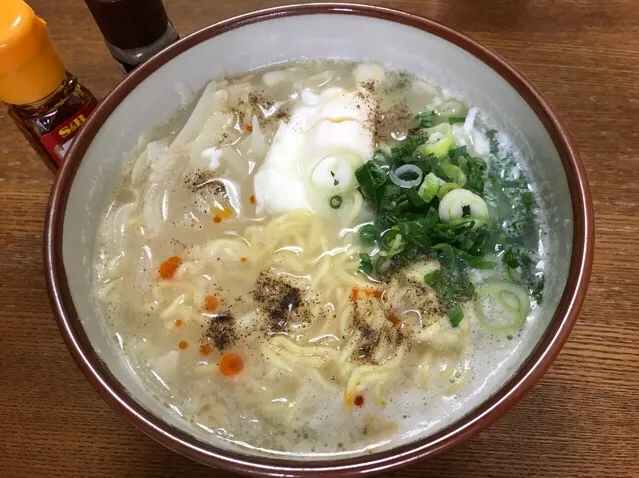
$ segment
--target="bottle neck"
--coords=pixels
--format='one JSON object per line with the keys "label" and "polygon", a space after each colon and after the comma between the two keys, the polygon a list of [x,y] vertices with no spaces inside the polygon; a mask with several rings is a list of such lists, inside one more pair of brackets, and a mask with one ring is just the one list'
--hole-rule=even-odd
{"label": "bottle neck", "polygon": [[53,109],[64,101],[74,90],[77,84],[77,78],[69,72],[66,72],[64,79],[52,92],[45,97],[37,101],[31,103],[20,105],[11,105],[12,108],[21,112],[26,115],[35,116],[40,114],[48,110]]}
{"label": "bottle neck", "polygon": [[173,43],[179,39],[177,32],[170,20],[168,20],[165,32],[151,44],[142,47],[127,49],[123,49],[106,42],[107,47],[112,56],[119,62],[126,65],[137,66],[143,63],[160,51]]}

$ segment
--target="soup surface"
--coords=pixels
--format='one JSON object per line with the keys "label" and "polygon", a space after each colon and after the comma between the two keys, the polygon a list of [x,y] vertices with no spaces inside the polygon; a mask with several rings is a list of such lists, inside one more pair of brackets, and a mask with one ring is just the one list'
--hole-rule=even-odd
{"label": "soup surface", "polygon": [[450,96],[445,90],[402,72],[387,71],[375,64],[321,62],[292,64],[211,83],[171,121],[144,136],[128,162],[101,224],[95,264],[95,285],[105,318],[134,371],[161,401],[202,432],[266,453],[320,456],[369,452],[402,440],[415,440],[468,411],[463,405],[474,395],[489,393],[513,371],[508,366],[531,325],[543,293],[544,240],[533,190],[518,162],[517,152],[475,107]]}

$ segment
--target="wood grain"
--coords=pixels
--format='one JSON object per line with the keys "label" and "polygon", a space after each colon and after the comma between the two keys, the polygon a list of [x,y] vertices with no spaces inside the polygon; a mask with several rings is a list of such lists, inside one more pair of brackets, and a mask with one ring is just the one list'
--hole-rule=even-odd
{"label": "wood grain", "polygon": [[[396,0],[371,2],[430,16],[475,37],[513,62],[548,96],[571,130],[585,162],[594,194],[597,229],[597,244],[593,276],[584,309],[569,342],[545,378],[506,417],[473,440],[442,457],[387,475],[395,478],[419,476],[464,477],[639,477],[639,262],[639,187],[639,4],[632,0]],[[62,476],[123,477],[232,476],[202,467],[159,446],[122,419],[105,404],[80,374],[60,338],[48,304],[43,276],[42,251],[43,217],[52,180],[50,174],[1,110],[0,123],[0,289],[0,477]],[[36,11],[48,21],[54,39],[65,58],[68,66],[98,97],[103,97],[121,78],[81,0],[29,0]],[[182,35],[237,13],[275,5],[267,0],[206,1],[196,0],[166,0],[167,9]]]}

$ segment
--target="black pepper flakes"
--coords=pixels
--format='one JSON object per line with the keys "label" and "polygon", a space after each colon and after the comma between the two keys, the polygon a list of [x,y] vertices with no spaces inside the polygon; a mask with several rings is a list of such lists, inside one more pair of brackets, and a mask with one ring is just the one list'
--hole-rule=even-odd
{"label": "black pepper flakes", "polygon": [[217,349],[222,352],[234,345],[238,338],[235,326],[235,321],[234,316],[230,313],[220,313],[211,317],[209,325],[203,336],[204,342],[212,341]]}
{"label": "black pepper flakes", "polygon": [[362,307],[360,302],[355,302],[353,315],[354,319],[354,329],[359,332],[360,338],[353,359],[359,362],[369,364],[377,364],[376,356],[376,352],[381,349],[386,349],[390,346],[396,350],[406,342],[406,337],[403,330],[396,328],[391,321],[385,321],[380,328],[376,328],[372,327],[367,320],[372,310]]}
{"label": "black pepper flakes", "polygon": [[405,100],[385,110],[378,110],[375,115],[374,136],[375,142],[386,141],[390,140],[392,134],[402,131],[406,126],[414,117],[414,115]]}
{"label": "black pepper flakes", "polygon": [[358,347],[359,357],[366,360],[370,360],[373,352],[379,340],[380,336],[380,332],[376,330],[366,323],[362,322],[356,326],[361,335],[360,343]]}
{"label": "black pepper flakes", "polygon": [[239,100],[230,110],[238,119],[240,126],[250,132],[252,124],[252,118],[255,114],[259,119],[260,126],[263,131],[275,129],[281,121],[288,122],[291,114],[291,109],[289,105],[273,101],[263,90],[256,90],[249,93],[246,100]]}
{"label": "black pepper flakes", "polygon": [[200,191],[205,189],[221,199],[224,199],[228,198],[228,192],[225,185],[219,178],[214,175],[213,171],[197,169],[193,175],[185,180],[185,186],[192,192]]}
{"label": "black pepper flakes", "polygon": [[288,284],[282,280],[270,276],[263,271],[258,277],[254,288],[252,294],[253,299],[260,304],[267,314],[269,319],[269,324],[271,331],[282,330],[288,325],[292,312],[297,311],[302,303],[301,292],[299,289]]}

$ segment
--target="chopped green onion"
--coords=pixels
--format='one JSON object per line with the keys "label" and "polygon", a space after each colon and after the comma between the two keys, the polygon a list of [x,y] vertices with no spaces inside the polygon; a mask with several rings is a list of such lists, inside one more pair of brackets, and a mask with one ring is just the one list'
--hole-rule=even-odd
{"label": "chopped green onion", "polygon": [[380,255],[391,257],[402,251],[406,243],[404,240],[397,226],[395,226],[384,233],[380,239]]}
{"label": "chopped green onion", "polygon": [[[459,302],[465,302],[471,299],[474,295],[475,291],[473,285],[465,274],[451,275],[447,272],[438,269],[429,273],[424,276],[424,282],[433,289],[440,301],[445,307],[449,321],[452,327],[457,327],[465,316]],[[451,248],[444,248],[453,253],[453,257],[448,259],[455,261],[454,253]]]}
{"label": "chopped green onion", "polygon": [[438,115],[447,118],[465,118],[468,112],[468,108],[461,102],[453,99],[449,99],[440,104],[436,111]]}
{"label": "chopped green onion", "polygon": [[485,270],[489,270],[493,269],[497,266],[496,262],[488,260],[475,260],[477,261],[468,262],[470,266],[476,269]]}
{"label": "chopped green onion", "polygon": [[360,191],[365,200],[374,200],[377,196],[377,189],[384,185],[387,179],[387,175],[374,161],[368,161],[354,172],[358,182]]}
{"label": "chopped green onion", "polygon": [[512,248],[511,248],[506,251],[506,252],[503,257],[503,262],[511,269],[515,269],[519,267],[520,266],[520,262],[519,261],[515,256]]}
{"label": "chopped green onion", "polygon": [[461,160],[464,159],[469,156],[466,146],[461,146],[451,149],[449,152],[449,158],[456,164],[461,165]]}
{"label": "chopped green onion", "polygon": [[438,190],[437,195],[440,200],[441,201],[445,195],[452,191],[453,190],[461,188],[458,184],[454,183],[446,183],[442,185],[441,185]]}
{"label": "chopped green onion", "polygon": [[373,161],[379,166],[383,166],[387,165],[388,161],[386,155],[383,151],[379,150],[377,150],[373,155]]}
{"label": "chopped green onion", "polygon": [[447,315],[450,323],[452,327],[458,327],[464,317],[464,313],[462,309],[459,305],[460,304],[456,304],[452,306],[447,310]]}
{"label": "chopped green onion", "polygon": [[513,282],[519,282],[521,279],[521,275],[518,271],[518,269],[514,269],[509,267],[506,268],[508,279]]}
{"label": "chopped green onion", "polygon": [[453,183],[458,184],[462,188],[466,185],[467,177],[463,170],[460,167],[450,163],[442,163],[441,166],[447,178]]}
{"label": "chopped green onion", "polygon": [[[519,330],[523,325],[530,310],[530,300],[525,290],[510,283],[504,282],[491,282],[482,286],[477,292],[477,296],[475,302],[475,310],[481,324],[487,329],[493,332],[511,333]],[[491,312],[486,315],[486,308]]]}
{"label": "chopped green onion", "polygon": [[455,218],[450,219],[447,224],[456,225],[464,224],[470,222],[474,222],[476,227],[487,224],[489,218],[486,216],[472,216],[472,210],[470,216]]}
{"label": "chopped green onion", "polygon": [[519,298],[514,294],[510,291],[503,290],[497,294],[496,297],[499,303],[506,308],[510,310],[519,312],[521,308],[521,302]]}
{"label": "chopped green onion", "polygon": [[454,145],[454,138],[450,124],[446,123],[442,123],[434,127],[429,128],[424,131],[427,136],[427,141],[423,144],[417,147],[416,151],[424,157],[431,155],[441,158],[447,156],[449,151]]}
{"label": "chopped green onion", "polygon": [[424,276],[424,280],[426,284],[427,284],[432,288],[434,289],[438,281],[442,280],[442,275],[441,270],[437,269],[431,272],[430,272]]}
{"label": "chopped green onion", "polygon": [[420,126],[425,128],[432,127],[437,118],[437,113],[433,111],[429,111],[427,112],[423,112],[419,113],[416,117],[420,122]]}
{"label": "chopped green onion", "polygon": [[374,225],[370,224],[365,224],[367,225],[362,226],[359,232],[360,238],[361,243],[366,246],[371,246],[375,245],[376,239],[376,229]]}
{"label": "chopped green onion", "polygon": [[[464,211],[465,207],[469,207],[471,216],[484,219],[484,223],[488,221],[489,215],[486,204],[482,198],[469,190],[463,189],[455,189],[443,197],[440,202],[438,212],[441,221],[447,223],[454,219],[468,219],[464,215]],[[474,227],[480,227],[476,223]]]}
{"label": "chopped green onion", "polygon": [[506,251],[502,259],[504,263],[508,268],[512,269],[516,269],[523,265],[529,266],[533,264],[533,261],[531,257],[529,252],[525,250],[522,246],[516,245],[511,245]]}
{"label": "chopped green onion", "polygon": [[422,170],[414,164],[405,164],[400,166],[395,170],[390,171],[389,177],[394,184],[406,189],[418,186],[422,183],[423,174]]}
{"label": "chopped green onion", "polygon": [[376,269],[377,273],[383,276],[384,275],[389,271],[392,264],[391,257],[382,256],[377,259],[376,264]]}
{"label": "chopped green onion", "polygon": [[359,254],[360,258],[360,263],[359,270],[365,274],[368,275],[372,274],[374,268],[370,255],[366,253],[361,253]]}
{"label": "chopped green onion", "polygon": [[435,174],[431,172],[425,176],[424,180],[418,190],[418,194],[424,201],[429,202],[436,196],[438,191],[440,187],[440,181]]}
{"label": "chopped green onion", "polygon": [[337,195],[336,195],[332,197],[331,196],[330,203],[331,208],[336,209],[338,209],[341,205],[342,204],[342,200],[341,196]]}

